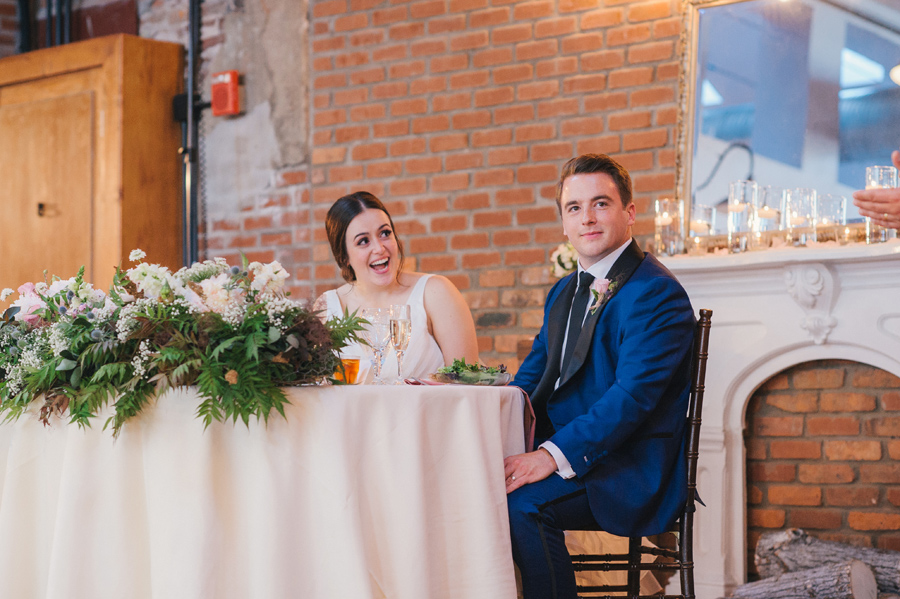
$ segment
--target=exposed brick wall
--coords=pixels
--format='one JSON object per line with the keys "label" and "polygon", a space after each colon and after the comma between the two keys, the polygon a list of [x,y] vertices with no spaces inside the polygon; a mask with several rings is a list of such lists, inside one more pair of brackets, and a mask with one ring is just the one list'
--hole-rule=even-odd
{"label": "exposed brick wall", "polygon": [[241,251],[249,259],[264,262],[278,260],[291,275],[287,282],[293,297],[301,299],[314,299],[312,263],[310,192],[308,182],[308,168],[281,171],[273,174],[274,182],[270,193],[261,194],[231,217],[213,218],[204,236],[203,251],[206,257],[220,256],[235,264],[239,263]]}
{"label": "exposed brick wall", "polygon": [[[189,40],[188,23],[188,0],[138,0],[139,35],[147,38],[180,43],[186,46]],[[201,78],[206,77],[209,63],[216,54],[224,39],[222,24],[226,14],[234,9],[235,0],[204,0],[201,5],[202,18],[201,33],[201,55],[200,72]],[[208,94],[204,90],[204,97]]]}
{"label": "exposed brick wall", "polygon": [[15,54],[16,50],[18,24],[16,0],[0,0],[0,57],[9,56]]}
{"label": "exposed brick wall", "polygon": [[364,188],[384,199],[419,270],[444,274],[463,292],[475,317],[483,360],[517,367],[516,344],[532,337],[539,325],[545,293],[551,281],[546,270],[550,252],[563,238],[552,192],[561,164],[568,158],[587,151],[611,153],[630,169],[635,181],[639,236],[652,232],[651,201],[674,189],[674,149],[680,19],[676,1],[570,0],[518,2],[507,0],[427,0],[421,1],[323,0],[312,3],[311,52],[313,73],[312,128],[313,274],[317,293],[340,283],[322,228],[324,214],[336,197]]}
{"label": "exposed brick wall", "polygon": [[[310,297],[341,283],[326,242],[322,225],[325,210],[339,195],[366,188],[386,201],[417,269],[445,275],[461,289],[475,317],[483,360],[518,367],[517,347],[528,343],[541,323],[543,298],[552,281],[547,268],[550,251],[564,239],[552,196],[560,166],[567,158],[587,151],[611,153],[633,173],[638,211],[637,236],[647,242],[652,231],[651,202],[673,192],[679,32],[681,20],[678,0],[412,0],[316,0],[310,3],[310,23],[297,23],[297,43],[308,43],[312,85],[308,162],[272,170],[270,186],[246,198],[227,215],[212,215],[201,233],[203,257],[222,255],[236,261],[239,250],[259,260],[278,259],[292,272],[296,295]],[[186,3],[181,0],[139,0],[140,35],[183,43],[186,38]],[[223,17],[230,13],[240,18],[243,4],[230,0],[204,2],[203,73],[224,41]]]}
{"label": "exposed brick wall", "polygon": [[844,361],[823,361],[798,365],[772,378],[751,397],[747,411],[747,448],[748,553],[749,571],[754,575],[753,554],[758,538],[764,532],[792,527],[802,528],[817,537],[865,546],[900,550],[900,379],[884,371],[862,364]]}

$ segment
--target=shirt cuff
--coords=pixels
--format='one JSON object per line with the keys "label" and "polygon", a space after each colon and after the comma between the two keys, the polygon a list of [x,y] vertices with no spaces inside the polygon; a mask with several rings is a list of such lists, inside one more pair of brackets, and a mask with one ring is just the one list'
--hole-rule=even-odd
{"label": "shirt cuff", "polygon": [[569,479],[575,476],[575,473],[566,457],[556,445],[549,441],[546,441],[538,447],[548,451],[556,462],[558,468],[556,473],[565,479]]}

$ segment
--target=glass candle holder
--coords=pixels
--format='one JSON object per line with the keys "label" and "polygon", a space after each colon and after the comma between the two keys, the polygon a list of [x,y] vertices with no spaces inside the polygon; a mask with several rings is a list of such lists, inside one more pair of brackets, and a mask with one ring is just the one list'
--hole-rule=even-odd
{"label": "glass candle holder", "polygon": [[[892,166],[872,166],[866,168],[866,176],[865,189],[894,188],[898,187],[898,172],[896,168]],[[883,227],[874,223],[870,217],[865,217],[866,229],[866,244],[885,242],[896,237],[896,230]]]}
{"label": "glass candle holder", "polygon": [[682,234],[683,216],[683,204],[682,200],[660,199],[655,201],[655,216],[654,220],[655,230],[655,242],[657,254],[670,256],[683,253],[684,249],[684,242]]}
{"label": "glass candle holder", "polygon": [[759,234],[760,245],[767,247],[772,244],[773,232],[781,230],[783,223],[783,215],[785,203],[785,190],[777,186],[762,186],[759,192],[759,199],[756,212],[757,218],[757,230]]}
{"label": "glass candle holder", "polygon": [[689,225],[689,233],[690,237],[707,236],[713,231],[715,212],[712,206],[696,204],[692,207],[691,214],[691,219]]}
{"label": "glass candle holder", "polygon": [[835,194],[825,194],[817,197],[816,220],[816,242],[841,242],[844,237],[844,231],[846,224],[846,207],[847,201],[846,197]]}
{"label": "glass candle holder", "polygon": [[785,199],[785,208],[783,221],[784,229],[787,233],[787,240],[794,245],[805,246],[808,241],[816,241],[816,201],[817,193],[815,189],[807,188],[796,188],[787,191]]}
{"label": "glass candle holder", "polygon": [[709,236],[698,236],[689,237],[686,241],[686,248],[688,255],[697,256],[705,255],[708,251],[708,244]]}
{"label": "glass candle holder", "polygon": [[728,221],[727,240],[729,253],[739,253],[749,250],[754,243],[753,236],[755,224],[755,208],[758,203],[758,184],[754,181],[739,180],[731,183],[729,187],[728,208]]}

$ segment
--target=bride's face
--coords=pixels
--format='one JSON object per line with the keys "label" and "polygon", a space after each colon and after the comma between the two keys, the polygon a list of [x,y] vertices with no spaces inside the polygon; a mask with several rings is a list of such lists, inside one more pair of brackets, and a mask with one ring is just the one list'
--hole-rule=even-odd
{"label": "bride's face", "polygon": [[390,224],[387,214],[380,210],[367,209],[355,217],[348,226],[345,240],[349,262],[355,273],[357,281],[378,285],[389,285],[396,280],[399,258],[397,242]]}

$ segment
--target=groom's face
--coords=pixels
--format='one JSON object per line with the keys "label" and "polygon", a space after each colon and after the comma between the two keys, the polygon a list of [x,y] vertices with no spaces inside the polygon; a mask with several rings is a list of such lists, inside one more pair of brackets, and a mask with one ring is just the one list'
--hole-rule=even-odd
{"label": "groom's face", "polygon": [[578,253],[581,265],[586,269],[625,243],[631,236],[631,227],[635,221],[635,207],[632,202],[627,208],[623,205],[618,189],[612,177],[606,173],[574,174],[564,180],[560,198],[560,204],[564,233]]}

